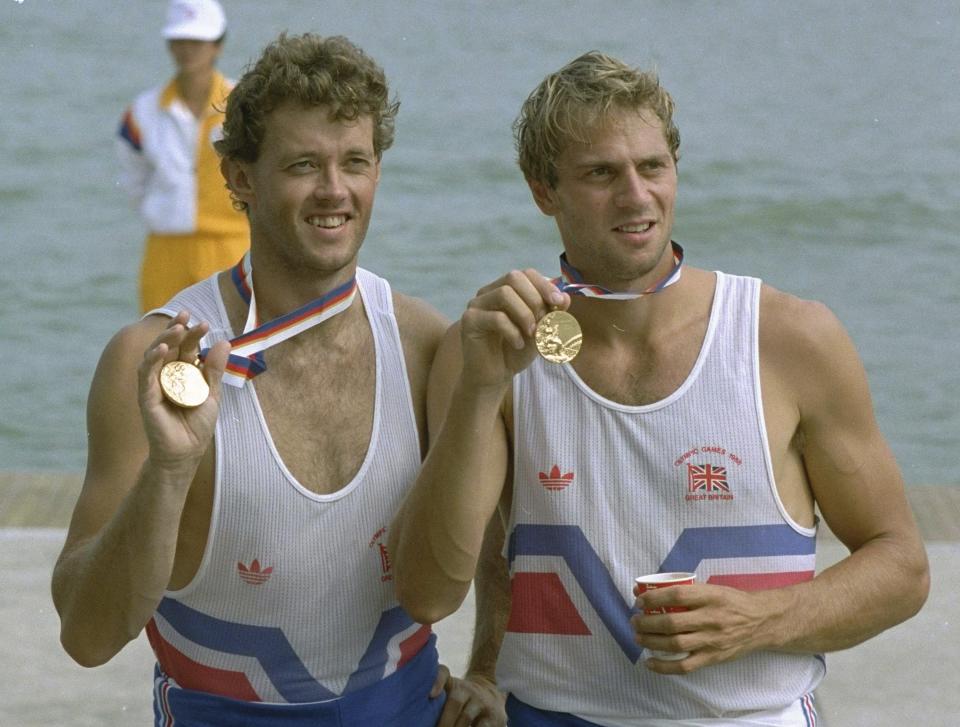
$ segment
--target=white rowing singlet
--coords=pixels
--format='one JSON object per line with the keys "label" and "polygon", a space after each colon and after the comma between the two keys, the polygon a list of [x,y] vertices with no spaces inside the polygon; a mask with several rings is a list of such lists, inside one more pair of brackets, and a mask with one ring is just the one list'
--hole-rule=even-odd
{"label": "white rowing singlet", "polygon": [[514,379],[515,454],[512,509],[506,551],[511,573],[512,609],[498,664],[498,684],[524,702],[542,709],[571,713],[601,725],[646,725],[649,720],[727,717],[786,707],[814,689],[826,671],[822,656],[764,652],[681,676],[658,675],[645,669],[631,626],[634,578],[651,572],[694,571],[698,580],[748,590],[773,588],[814,578],[816,529],[802,527],[786,514],[775,487],[761,402],[758,355],[759,280],[717,274],[716,292],[702,349],[686,381],[666,399],[649,405],[625,407],[590,390],[569,364],[555,365],[539,359]]}
{"label": "white rowing singlet", "polygon": [[[216,433],[215,498],[207,545],[197,575],[187,587],[165,595],[147,629],[162,672],[175,685],[243,700],[271,702],[313,702],[335,698],[385,678],[409,661],[430,638],[430,628],[414,623],[396,601],[386,540],[387,527],[420,467],[420,446],[405,362],[388,282],[367,271],[357,269],[359,289],[375,342],[376,364],[375,411],[371,437],[363,464],[354,479],[334,494],[319,496],[298,483],[280,458],[261,411],[254,386],[248,380],[241,389],[224,385]],[[187,308],[196,322],[207,321],[212,327],[202,346],[232,335],[215,276],[178,294],[161,312],[170,315]]]}

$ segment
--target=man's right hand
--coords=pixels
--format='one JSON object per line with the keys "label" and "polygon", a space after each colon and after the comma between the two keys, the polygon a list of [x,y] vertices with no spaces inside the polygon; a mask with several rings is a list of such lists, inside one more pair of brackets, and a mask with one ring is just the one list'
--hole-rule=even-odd
{"label": "man's right hand", "polygon": [[534,336],[537,322],[547,313],[556,309],[564,310],[570,306],[570,296],[558,290],[552,282],[533,269],[513,271],[479,290],[468,306],[461,319],[461,336],[464,381],[477,387],[500,386],[508,384],[514,375],[528,366],[536,355]]}
{"label": "man's right hand", "polygon": [[207,400],[199,406],[191,409],[179,407],[166,399],[159,383],[160,370],[167,363],[177,360],[193,363],[198,355],[200,341],[210,328],[204,323],[188,328],[189,314],[183,311],[172,319],[167,327],[149,346],[138,369],[140,410],[149,446],[150,460],[155,464],[164,468],[195,467],[207,449],[213,434],[218,413],[222,379],[230,349],[229,341],[221,341],[211,348],[206,357],[202,369],[210,390]]}

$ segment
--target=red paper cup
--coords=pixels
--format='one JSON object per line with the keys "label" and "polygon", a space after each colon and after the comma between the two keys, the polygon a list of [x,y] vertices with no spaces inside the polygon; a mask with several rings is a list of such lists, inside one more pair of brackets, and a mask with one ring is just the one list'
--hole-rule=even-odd
{"label": "red paper cup", "polygon": [[[686,572],[671,572],[667,573],[659,573],[642,576],[635,579],[636,586],[635,593],[638,597],[649,590],[677,586],[690,585],[694,583],[696,578],[694,573]],[[650,657],[665,660],[680,660],[689,656],[689,652],[668,652],[652,650],[648,650]],[[644,609],[645,614],[658,614],[688,611],[687,607],[677,606],[671,606],[664,608]]]}

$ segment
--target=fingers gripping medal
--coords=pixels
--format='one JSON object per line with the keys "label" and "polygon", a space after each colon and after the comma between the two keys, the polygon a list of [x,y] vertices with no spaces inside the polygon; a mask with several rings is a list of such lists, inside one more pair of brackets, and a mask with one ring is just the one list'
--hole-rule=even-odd
{"label": "fingers gripping medal", "polygon": [[167,400],[182,408],[196,408],[205,402],[209,395],[209,387],[198,365],[199,358],[196,363],[190,363],[177,360],[169,362],[162,367],[159,378],[162,391]]}
{"label": "fingers gripping medal", "polygon": [[579,324],[573,316],[565,311],[555,310],[543,316],[537,324],[535,335],[535,341],[538,351],[543,358],[553,363],[566,363],[573,360],[579,352],[582,344],[582,332]]}

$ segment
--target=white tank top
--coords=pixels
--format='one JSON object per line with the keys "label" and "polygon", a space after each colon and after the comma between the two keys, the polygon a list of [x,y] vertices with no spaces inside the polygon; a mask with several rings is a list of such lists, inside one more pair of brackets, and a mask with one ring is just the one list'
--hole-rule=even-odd
{"label": "white tank top", "polygon": [[[388,676],[414,656],[430,637],[430,628],[414,623],[396,602],[385,531],[420,466],[420,445],[403,353],[388,282],[358,268],[359,290],[372,331],[376,355],[376,395],[372,433],[365,459],[354,479],[332,495],[315,494],[300,484],[282,462],[269,432],[253,385],[248,381],[241,389],[225,385],[215,436],[216,450],[215,498],[207,545],[197,575],[184,589],[166,594],[147,630],[162,672],[177,686],[248,700],[270,702],[310,702],[330,699],[369,685]],[[185,307],[197,322],[206,320],[212,326],[203,346],[232,335],[215,276],[180,293],[161,312],[171,315]]]}
{"label": "white tank top", "polygon": [[815,688],[825,672],[823,657],[764,652],[682,676],[661,676],[645,669],[628,620],[633,610],[633,578],[653,572],[694,571],[699,581],[729,585],[746,590],[770,588],[813,578],[816,530],[800,526],[785,513],[774,483],[761,402],[757,340],[760,280],[717,274],[716,291],[703,347],[686,381],[668,398],[650,405],[625,406],[602,397],[587,387],[569,364],[557,365],[538,360],[514,379],[515,454],[512,509],[506,552],[511,572],[512,610],[498,665],[499,685],[532,706],[574,714],[601,725],[647,725],[651,719],[711,718],[785,707]]}

